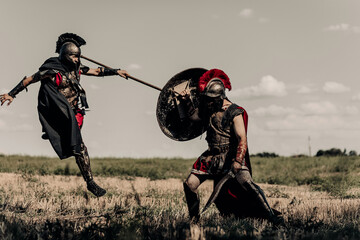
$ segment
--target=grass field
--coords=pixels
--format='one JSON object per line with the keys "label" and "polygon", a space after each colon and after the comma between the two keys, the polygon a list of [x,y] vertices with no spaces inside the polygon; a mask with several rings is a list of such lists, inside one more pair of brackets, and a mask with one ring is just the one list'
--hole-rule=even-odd
{"label": "grass field", "polygon": [[[200,227],[189,225],[186,205],[182,189],[182,181],[187,175],[194,159],[93,159],[92,164],[97,181],[109,191],[103,198],[95,198],[87,191],[73,159],[61,160],[42,157],[16,156],[0,156],[0,239],[182,239],[356,239],[360,239],[360,159],[355,157],[311,158],[276,158],[270,159],[252,158],[255,181],[263,188],[271,206],[282,212],[285,220],[285,225],[276,227],[264,220],[248,219],[222,218],[213,205],[202,217]],[[201,208],[212,192],[212,182],[208,181],[200,187]]]}

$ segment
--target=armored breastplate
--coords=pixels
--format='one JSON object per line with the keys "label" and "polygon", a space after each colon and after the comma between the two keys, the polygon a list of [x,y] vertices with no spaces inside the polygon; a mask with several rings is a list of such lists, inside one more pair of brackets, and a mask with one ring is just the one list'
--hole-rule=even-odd
{"label": "armored breastplate", "polygon": [[231,132],[231,128],[230,130],[232,124],[228,124],[227,126],[223,126],[222,122],[224,115],[225,111],[221,109],[221,111],[215,113],[210,117],[209,126],[208,126],[206,139],[210,148],[213,148],[228,146],[230,142]]}
{"label": "armored breastplate", "polygon": [[208,143],[209,149],[218,149],[222,152],[227,151],[231,148],[237,145],[238,141],[235,134],[233,127],[233,119],[238,115],[242,114],[244,110],[240,109],[236,104],[231,104],[227,109],[223,109],[217,112],[212,114],[209,120],[209,124],[207,130],[207,135],[206,139]]}
{"label": "armored breastplate", "polygon": [[76,75],[74,71],[70,72],[72,73],[62,74],[61,73],[62,79],[62,80],[58,87],[59,92],[61,92],[65,97],[69,103],[72,108],[75,109],[77,108],[79,95],[74,86],[71,80],[72,78],[76,79]]}

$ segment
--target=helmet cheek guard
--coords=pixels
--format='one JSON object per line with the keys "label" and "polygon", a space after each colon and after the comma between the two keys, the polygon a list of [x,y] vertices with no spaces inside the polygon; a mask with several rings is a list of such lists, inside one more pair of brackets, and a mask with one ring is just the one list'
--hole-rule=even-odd
{"label": "helmet cheek guard", "polygon": [[201,94],[201,101],[200,105],[201,105],[200,115],[202,115],[202,117],[206,117],[215,112],[219,111],[222,107],[224,99],[226,98],[225,93],[225,88],[223,82],[218,78],[212,78],[208,83]]}
{"label": "helmet cheek guard", "polygon": [[61,61],[68,65],[72,65],[75,64],[71,58],[70,56],[74,55],[75,56],[79,58],[80,58],[81,53],[81,49],[71,42],[67,42],[63,44],[63,45],[60,49],[59,57]]}

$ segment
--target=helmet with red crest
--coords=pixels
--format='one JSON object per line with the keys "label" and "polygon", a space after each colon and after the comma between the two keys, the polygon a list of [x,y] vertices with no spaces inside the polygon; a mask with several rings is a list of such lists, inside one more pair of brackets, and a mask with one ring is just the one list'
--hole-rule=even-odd
{"label": "helmet with red crest", "polygon": [[226,73],[219,69],[211,69],[206,72],[199,78],[198,87],[199,92],[203,95],[209,97],[213,98],[217,98],[219,97],[222,99],[226,98],[225,93],[225,89],[231,90],[231,84],[229,78]]}

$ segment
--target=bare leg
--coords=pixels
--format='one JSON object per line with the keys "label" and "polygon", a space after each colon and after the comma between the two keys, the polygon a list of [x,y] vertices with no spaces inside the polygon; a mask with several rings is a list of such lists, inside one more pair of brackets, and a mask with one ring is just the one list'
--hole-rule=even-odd
{"label": "bare leg", "polygon": [[185,182],[192,192],[197,193],[197,191],[198,187],[202,184],[201,183],[205,181],[206,180],[205,176],[203,179],[203,177],[199,177],[196,175],[192,173],[188,176],[188,177]]}
{"label": "bare leg", "polygon": [[189,214],[191,221],[195,222],[195,223],[199,221],[200,216],[199,212],[199,208],[200,200],[197,191],[198,188],[201,184],[203,182],[208,178],[206,177],[199,177],[193,174],[190,174],[187,179],[184,183],[184,190],[187,203],[189,212]]}
{"label": "bare leg", "polygon": [[104,195],[107,191],[101,188],[101,187],[97,185],[93,179],[93,177],[90,165],[90,158],[86,147],[83,143],[81,146],[81,154],[75,156],[77,164],[83,177],[87,184],[87,189],[92,192],[95,196],[99,197]]}

